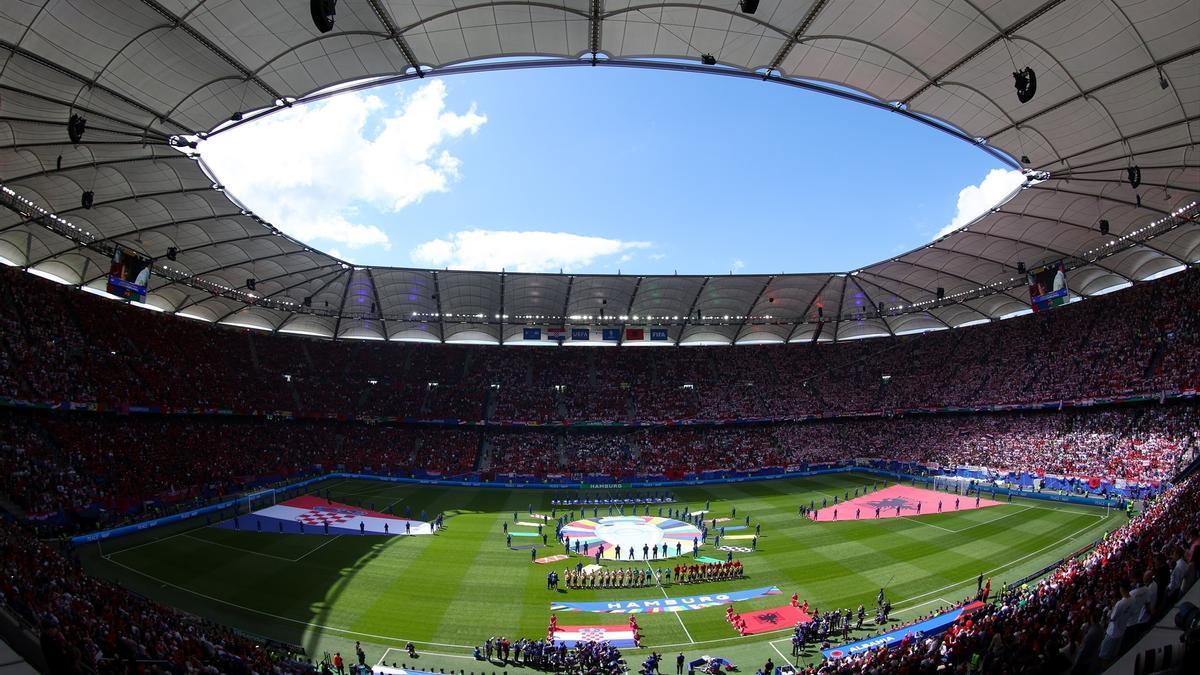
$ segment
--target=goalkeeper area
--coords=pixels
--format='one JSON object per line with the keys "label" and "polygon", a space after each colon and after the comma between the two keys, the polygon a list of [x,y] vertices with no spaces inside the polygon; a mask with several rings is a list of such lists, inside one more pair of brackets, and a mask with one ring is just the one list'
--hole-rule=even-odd
{"label": "goalkeeper area", "polygon": [[[668,655],[721,657],[752,671],[768,654],[791,664],[791,624],[739,634],[726,618],[728,602],[742,616],[787,616],[765,611],[789,604],[793,594],[808,604],[807,614],[866,606],[869,620],[849,637],[858,640],[883,630],[872,623],[880,588],[892,607],[890,627],[914,621],[975,596],[981,578],[990,580],[992,593],[1083,549],[1128,519],[1116,509],[995,495],[995,505],[975,509],[975,494],[961,495],[963,509],[949,509],[958,494],[942,491],[947,503],[943,513],[904,511],[903,517],[812,519],[810,506],[868,500],[877,492],[896,510],[893,488],[913,486],[865,473],[839,473],[800,478],[671,488],[675,502],[620,506],[553,506],[563,491],[461,487],[333,478],[289,494],[258,493],[238,503],[238,527],[228,526],[232,513],[197,519],[81,547],[78,552],[88,571],[114,580],[141,594],[265,639],[301,646],[312,659],[339,652],[350,662],[360,640],[370,665],[394,663],[410,670],[523,671],[475,660],[473,650],[490,638],[544,640],[552,612],[566,626],[611,633],[635,611],[640,646],[623,650],[632,669],[653,650]],[[291,500],[321,517],[302,534],[336,520],[338,528],[324,536],[300,536],[272,520],[260,527],[252,512],[282,513]],[[358,530],[365,518],[432,523],[441,515],[443,525],[422,536]],[[657,573],[698,562],[715,570],[667,580]],[[578,537],[567,547],[554,536],[559,517]],[[632,542],[612,558],[595,556],[599,546],[607,553],[622,541]],[[798,659],[801,663],[820,660],[820,651],[810,646]],[[715,569],[732,558],[742,566],[735,575]],[[642,582],[588,585],[615,576]],[[567,574],[587,567],[568,588]],[[404,650],[409,641],[417,648],[416,660]],[[556,589],[549,588],[552,571],[561,577]],[[700,532],[693,554],[692,529]]]}

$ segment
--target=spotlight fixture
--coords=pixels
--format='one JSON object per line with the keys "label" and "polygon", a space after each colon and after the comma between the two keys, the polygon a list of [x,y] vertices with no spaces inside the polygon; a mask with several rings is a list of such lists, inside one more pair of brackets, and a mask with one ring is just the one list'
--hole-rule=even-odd
{"label": "spotlight fixture", "polygon": [[1030,158],[1026,155],[1022,155],[1020,159],[1021,163],[1025,165],[1029,165],[1032,163],[1031,162]]}
{"label": "spotlight fixture", "polygon": [[759,0],[740,0],[738,4],[742,12],[748,14],[753,14],[758,10]]}
{"label": "spotlight fixture", "polygon": [[67,126],[68,134],[70,141],[74,144],[80,143],[86,128],[86,119],[78,114],[72,113],[69,119]]}
{"label": "spotlight fixture", "polygon": [[247,278],[246,282],[246,286],[249,291],[256,291],[256,282],[255,278]]}
{"label": "spotlight fixture", "polygon": [[94,192],[89,190],[82,193],[81,200],[81,204],[82,208],[87,209],[92,209],[94,202]]}
{"label": "spotlight fixture", "polygon": [[234,112],[230,118],[231,121],[236,122],[243,120],[243,114],[240,112]]}
{"label": "spotlight fixture", "polygon": [[1037,89],[1037,85],[1036,76],[1032,68],[1027,67],[1022,70],[1013,73],[1014,79],[1014,85],[1017,92],[1018,98],[1021,103],[1027,103],[1035,96]]}
{"label": "spotlight fixture", "polygon": [[328,33],[333,29],[335,21],[336,0],[310,0],[310,9],[313,22],[318,31],[322,33]]}
{"label": "spotlight fixture", "polygon": [[1019,261],[1017,264],[1017,270],[1018,274],[1026,274],[1026,267],[1025,262]]}
{"label": "spotlight fixture", "polygon": [[1106,219],[1101,219],[1098,223],[1099,232],[1103,235],[1108,235],[1110,230],[1110,222]]}
{"label": "spotlight fixture", "polygon": [[61,154],[57,156],[56,163],[56,170],[61,170],[62,168],[62,156]]}
{"label": "spotlight fixture", "polygon": [[1136,189],[1141,183],[1141,168],[1135,165],[1127,168],[1127,172],[1128,180],[1131,186]]}
{"label": "spotlight fixture", "polygon": [[710,65],[708,66],[716,65],[717,62],[715,57],[712,54],[706,53],[701,56],[701,62],[705,65]]}
{"label": "spotlight fixture", "polygon": [[1140,194],[1135,194],[1136,206],[1141,209],[1142,204],[1142,200]]}
{"label": "spotlight fixture", "polygon": [[177,260],[178,248],[173,246],[168,248],[166,256],[168,260],[173,261]]}
{"label": "spotlight fixture", "polygon": [[1164,90],[1169,87],[1169,82],[1161,68],[1158,71],[1160,88]]}
{"label": "spotlight fixture", "polygon": [[936,294],[937,300],[943,300],[945,297],[945,291],[944,287],[936,287]]}

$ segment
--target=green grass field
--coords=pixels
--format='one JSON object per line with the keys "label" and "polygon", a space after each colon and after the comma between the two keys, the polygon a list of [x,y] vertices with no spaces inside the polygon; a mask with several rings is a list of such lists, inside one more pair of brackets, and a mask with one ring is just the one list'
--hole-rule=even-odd
{"label": "green grass field", "polygon": [[[794,591],[819,608],[873,606],[876,592],[886,581],[895,616],[902,619],[929,612],[974,592],[978,573],[993,577],[993,587],[1035,571],[1122,523],[1125,515],[1087,507],[1025,500],[990,508],[914,518],[816,524],[797,516],[797,505],[880,480],[866,475],[836,474],[809,478],[675,489],[680,504],[699,510],[711,499],[711,515],[728,515],[732,506],[763,528],[757,551],[740,555],[748,575],[743,580],[686,586],[551,592],[544,589],[548,566],[531,564],[529,551],[507,549],[501,526],[529,504],[548,514],[550,494],[539,491],[418,486],[369,481],[328,481],[312,490],[330,488],[335,502],[446,512],[446,529],[437,535],[405,538],[297,536],[222,530],[189,523],[87,547],[79,552],[89,570],[167,604],[260,635],[304,646],[311,656],[337,650],[352,654],[354,640],[363,641],[371,664],[385,658],[424,669],[478,670],[481,664],[470,659],[471,648],[492,636],[544,637],[551,602],[658,598],[777,585],[784,593],[738,604],[739,611],[784,605]],[[725,621],[723,607],[639,616],[645,649],[725,656],[746,668],[790,652],[787,632],[739,638]],[[574,612],[558,616],[562,624],[620,624],[628,617]],[[423,654],[415,665],[400,650],[411,639]],[[562,552],[553,546],[545,554]]]}

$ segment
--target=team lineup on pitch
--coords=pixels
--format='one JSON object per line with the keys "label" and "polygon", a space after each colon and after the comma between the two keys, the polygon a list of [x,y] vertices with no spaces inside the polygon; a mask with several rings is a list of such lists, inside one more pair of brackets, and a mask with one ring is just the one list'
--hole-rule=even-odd
{"label": "team lineup on pitch", "polygon": [[[88,566],[152,596],[165,596],[184,608],[314,650],[346,650],[346,640],[360,640],[382,653],[412,641],[422,648],[423,665],[462,666],[478,644],[495,635],[544,639],[551,614],[596,618],[561,622],[575,628],[612,624],[605,614],[637,614],[640,647],[683,650],[694,644],[734,661],[775,639],[786,654],[792,595],[824,611],[870,605],[883,585],[897,618],[915,617],[958,602],[975,590],[976,577],[983,572],[997,584],[1020,577],[1103,532],[1109,520],[1102,509],[1066,508],[1023,500],[1010,504],[969,495],[897,484],[869,475],[842,475],[679,489],[675,504],[645,503],[620,507],[554,506],[548,492],[337,481],[233,517],[85,556]],[[599,585],[546,590],[551,572],[563,578],[576,572],[605,575]],[[838,520],[823,518],[822,500],[839,508]],[[743,621],[730,622],[722,609],[732,607]],[[736,562],[739,574],[722,575],[723,566]],[[424,513],[427,520],[396,515]],[[800,658],[820,657],[809,649]],[[430,527],[441,516],[445,527]]]}

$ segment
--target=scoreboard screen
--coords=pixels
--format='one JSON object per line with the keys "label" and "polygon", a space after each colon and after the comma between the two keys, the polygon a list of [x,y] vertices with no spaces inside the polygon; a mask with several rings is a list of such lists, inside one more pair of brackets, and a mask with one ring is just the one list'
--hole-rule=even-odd
{"label": "scoreboard screen", "polygon": [[117,246],[112,259],[108,277],[107,292],[127,300],[145,302],[146,290],[149,279],[152,261],[148,258]]}
{"label": "scoreboard screen", "polygon": [[1036,269],[1028,271],[1027,276],[1031,306],[1035,312],[1044,310],[1064,304],[1069,300],[1069,292],[1066,281],[1065,266],[1061,260]]}

